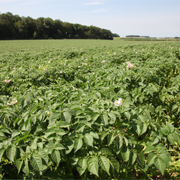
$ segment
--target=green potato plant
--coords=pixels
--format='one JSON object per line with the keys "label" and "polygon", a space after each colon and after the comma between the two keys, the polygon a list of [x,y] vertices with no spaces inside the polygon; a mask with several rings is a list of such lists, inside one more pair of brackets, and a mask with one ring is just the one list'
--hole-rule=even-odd
{"label": "green potato plant", "polygon": [[180,105],[180,67],[178,54],[180,46],[179,42],[143,43],[123,46],[118,44],[101,46],[98,45],[76,49],[67,48],[62,49],[47,49],[22,51],[21,49],[1,54],[0,59],[1,63],[0,76],[0,168],[1,178],[50,179],[134,179],[142,178],[151,179],[158,177],[178,178],[180,133],[179,129]]}

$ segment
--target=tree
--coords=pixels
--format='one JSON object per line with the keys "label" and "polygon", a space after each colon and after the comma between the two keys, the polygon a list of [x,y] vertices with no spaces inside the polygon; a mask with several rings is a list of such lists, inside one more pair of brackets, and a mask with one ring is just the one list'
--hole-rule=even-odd
{"label": "tree", "polygon": [[63,30],[64,32],[63,22],[59,20],[55,20],[53,23],[53,38],[58,39],[64,38],[63,37]]}
{"label": "tree", "polygon": [[25,36],[28,40],[29,39],[33,38],[33,35],[36,30],[36,25],[35,20],[28,16],[28,17],[25,18],[24,16],[22,19],[23,23],[24,23],[25,32]]}
{"label": "tree", "polygon": [[14,31],[13,33],[14,29],[14,25],[13,14],[9,12],[8,11],[5,15],[4,13],[0,15],[0,19],[1,33],[1,38],[4,39],[10,39],[14,37]]}
{"label": "tree", "polygon": [[113,33],[112,36],[115,37],[120,37],[117,33]]}
{"label": "tree", "polygon": [[74,37],[73,34],[73,24],[66,22],[63,24],[65,30],[64,35],[63,33],[64,38],[73,38]]}
{"label": "tree", "polygon": [[74,32],[73,35],[74,33],[74,38],[79,39],[80,38],[84,39],[85,38],[84,29],[82,25],[78,24],[73,24],[73,28]]}
{"label": "tree", "polygon": [[31,17],[21,17],[18,15],[13,15],[12,13],[8,12],[4,14],[0,14],[0,39],[30,39],[34,38],[36,39],[59,38],[57,39],[64,38],[75,38],[79,39],[79,38],[83,39],[87,38],[92,39],[112,39],[112,35],[111,31],[97,27],[93,26],[94,25],[89,26],[85,26],[78,24],[74,24],[67,22],[63,22],[59,20],[54,20],[48,17],[49,18],[40,17],[36,19],[32,19]]}

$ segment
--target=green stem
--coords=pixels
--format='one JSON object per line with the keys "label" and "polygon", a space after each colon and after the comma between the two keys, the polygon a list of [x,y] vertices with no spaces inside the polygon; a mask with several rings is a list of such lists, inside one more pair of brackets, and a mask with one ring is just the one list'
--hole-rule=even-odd
{"label": "green stem", "polygon": [[84,179],[86,179],[87,173],[87,168],[84,174]]}

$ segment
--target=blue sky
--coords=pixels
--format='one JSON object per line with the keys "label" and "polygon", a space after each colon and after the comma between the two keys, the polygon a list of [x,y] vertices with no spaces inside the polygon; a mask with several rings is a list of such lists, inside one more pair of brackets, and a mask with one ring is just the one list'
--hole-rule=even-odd
{"label": "blue sky", "polygon": [[3,13],[10,12],[14,14],[18,14],[20,16],[29,16],[36,19],[39,17],[49,17],[54,20],[59,19],[64,22],[77,23],[84,25],[93,25],[98,27],[107,29],[114,33],[118,34],[122,37],[128,35],[136,35],[156,37],[173,37],[177,36],[180,37],[180,0],[0,0],[0,12]]}

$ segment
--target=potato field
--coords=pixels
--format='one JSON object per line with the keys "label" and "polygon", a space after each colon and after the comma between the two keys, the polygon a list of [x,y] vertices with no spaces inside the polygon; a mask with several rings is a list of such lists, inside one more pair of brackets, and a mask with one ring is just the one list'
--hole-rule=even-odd
{"label": "potato field", "polygon": [[161,179],[180,179],[180,174],[180,47],[180,41],[155,41],[151,42],[139,41],[126,41],[116,40],[42,40],[0,41],[0,178],[5,179]]}

